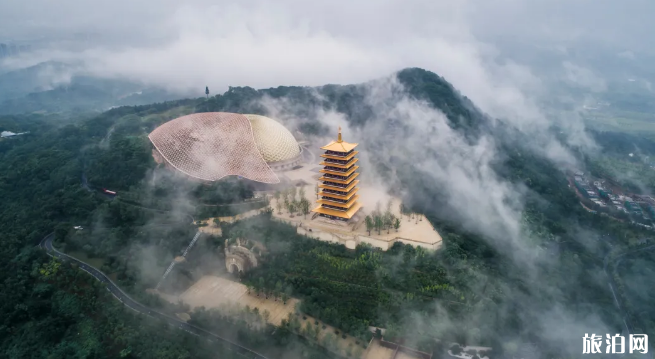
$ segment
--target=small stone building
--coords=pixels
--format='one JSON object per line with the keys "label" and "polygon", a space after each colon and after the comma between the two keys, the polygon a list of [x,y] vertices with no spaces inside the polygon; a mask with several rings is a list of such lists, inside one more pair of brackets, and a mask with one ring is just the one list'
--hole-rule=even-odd
{"label": "small stone building", "polygon": [[229,273],[238,274],[243,273],[258,266],[258,261],[254,251],[254,246],[250,249],[245,246],[242,246],[242,242],[238,239],[236,240],[236,244],[230,245],[227,238],[225,241],[225,260],[226,268]]}

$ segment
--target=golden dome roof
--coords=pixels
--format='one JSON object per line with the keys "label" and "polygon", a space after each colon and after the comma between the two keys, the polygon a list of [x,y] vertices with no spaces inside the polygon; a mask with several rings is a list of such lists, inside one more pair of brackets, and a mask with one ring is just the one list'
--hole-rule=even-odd
{"label": "golden dome roof", "polygon": [[267,163],[284,161],[296,158],[300,155],[300,147],[291,132],[280,123],[270,118],[261,115],[245,114],[244,116],[250,120],[253,132],[254,139],[258,149]]}

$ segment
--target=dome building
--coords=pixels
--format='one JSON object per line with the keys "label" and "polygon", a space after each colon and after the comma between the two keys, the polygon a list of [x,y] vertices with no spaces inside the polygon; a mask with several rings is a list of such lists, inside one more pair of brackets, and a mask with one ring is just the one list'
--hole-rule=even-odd
{"label": "dome building", "polygon": [[164,123],[151,132],[148,136],[154,147],[153,156],[156,161],[196,179],[204,181],[217,181],[227,176],[238,176],[262,183],[280,183],[279,179],[275,172],[288,170],[302,163],[302,150],[290,131],[277,121],[264,116],[217,112],[210,113],[198,113],[180,117]]}
{"label": "dome building", "polygon": [[280,123],[267,117],[258,115],[247,114],[243,116],[248,118],[251,124],[256,145],[263,158],[272,170],[277,171],[281,171],[288,170],[300,164],[302,159],[302,149],[290,131]]}

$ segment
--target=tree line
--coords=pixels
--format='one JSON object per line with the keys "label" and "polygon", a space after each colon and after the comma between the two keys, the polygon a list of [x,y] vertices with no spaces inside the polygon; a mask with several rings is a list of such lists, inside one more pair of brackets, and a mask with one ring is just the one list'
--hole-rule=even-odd
{"label": "tree line", "polygon": [[282,214],[282,208],[286,209],[287,213],[292,217],[297,213],[303,214],[304,218],[310,213],[311,202],[306,197],[306,192],[304,187],[299,187],[293,186],[281,191],[275,191],[273,196],[276,201],[277,214]]}

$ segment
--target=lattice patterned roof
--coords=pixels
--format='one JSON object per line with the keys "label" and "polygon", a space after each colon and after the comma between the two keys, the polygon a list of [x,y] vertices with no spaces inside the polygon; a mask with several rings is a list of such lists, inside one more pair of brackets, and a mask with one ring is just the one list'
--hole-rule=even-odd
{"label": "lattice patterned roof", "polygon": [[259,150],[266,162],[274,162],[283,161],[295,158],[300,155],[300,148],[296,140],[289,130],[285,128],[282,124],[268,117],[258,115],[246,114],[245,116],[250,120],[252,125],[254,138]]}
{"label": "lattice patterned roof", "polygon": [[216,112],[191,114],[172,120],[156,128],[149,136],[152,143],[161,154],[171,165],[189,176],[209,181],[215,181],[229,175],[238,175],[255,181],[267,183],[279,183],[279,179],[270,168],[260,153],[254,137],[250,120],[244,115],[229,113]]}

